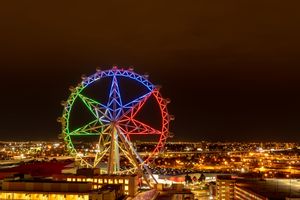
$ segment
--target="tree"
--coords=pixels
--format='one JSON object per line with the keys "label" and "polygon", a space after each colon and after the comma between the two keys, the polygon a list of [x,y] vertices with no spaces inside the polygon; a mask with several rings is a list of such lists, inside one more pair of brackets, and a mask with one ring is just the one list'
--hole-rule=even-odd
{"label": "tree", "polygon": [[190,174],[186,174],[185,179],[185,183],[188,184],[192,183],[192,180],[190,176],[188,175]]}

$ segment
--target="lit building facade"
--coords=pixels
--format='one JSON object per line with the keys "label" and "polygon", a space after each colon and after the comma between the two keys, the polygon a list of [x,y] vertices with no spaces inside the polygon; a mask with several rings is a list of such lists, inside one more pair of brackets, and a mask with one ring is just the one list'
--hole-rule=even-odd
{"label": "lit building facade", "polygon": [[0,199],[4,199],[35,200],[88,200],[92,186],[92,183],[77,183],[77,184],[65,182],[40,181],[4,181],[2,184],[2,190],[0,190]]}
{"label": "lit building facade", "polygon": [[50,192],[37,192],[19,191],[0,191],[0,199],[13,200],[89,200],[89,196],[88,192],[87,194],[66,193]]}
{"label": "lit building facade", "polygon": [[62,181],[40,180],[16,180],[14,181],[4,181],[2,186],[2,190],[0,190],[0,199],[23,200],[107,200],[118,199],[124,196],[123,186],[120,184],[108,184],[104,185],[99,189],[93,190],[93,184],[89,182],[72,182]]}
{"label": "lit building facade", "polygon": [[104,185],[111,184],[120,184],[123,186],[123,190],[125,194],[130,196],[133,197],[137,194],[138,190],[138,176],[136,175],[106,175],[102,174],[91,176],[78,175],[70,174],[60,174],[58,175],[54,175],[53,178],[54,181],[61,181],[74,182],[74,183],[78,182],[82,182],[91,183],[94,190],[99,189]]}
{"label": "lit building facade", "polygon": [[220,175],[222,176],[217,176],[216,183],[216,199],[219,200],[233,200],[234,198],[235,180],[231,179],[231,176],[229,175]]}
{"label": "lit building facade", "polygon": [[268,198],[258,194],[250,190],[245,189],[247,188],[240,187],[236,185],[235,184],[234,196],[236,200],[246,200],[250,199],[257,200],[267,200]]}

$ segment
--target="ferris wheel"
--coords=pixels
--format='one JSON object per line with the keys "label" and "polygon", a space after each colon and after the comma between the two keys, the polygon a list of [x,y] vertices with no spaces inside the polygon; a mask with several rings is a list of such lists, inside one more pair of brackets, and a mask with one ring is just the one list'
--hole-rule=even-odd
{"label": "ferris wheel", "polygon": [[[102,71],[98,69],[95,74],[87,77],[83,76],[82,81],[75,87],[70,88],[71,93],[67,101],[61,102],[64,107],[62,117],[58,118],[62,125],[62,135],[66,144],[69,153],[75,157],[83,167],[98,168],[102,163],[106,164],[106,173],[111,174],[135,173],[139,170],[147,169],[147,165],[155,155],[162,150],[169,135],[169,123],[174,117],[168,113],[167,106],[170,100],[162,98],[159,87],[152,84],[145,75],[143,76],[133,72],[133,69],[120,69],[114,67],[111,69]],[[157,113],[159,125],[155,127],[138,118],[144,106],[151,98],[158,109]],[[152,142],[154,146],[143,160],[133,145],[133,137],[143,138],[147,138],[155,135],[156,141]],[[136,86],[141,88],[139,93],[131,96],[135,98],[130,99],[127,94],[132,92],[134,88],[127,88],[127,92],[122,91],[122,84],[128,80],[134,83],[131,87]],[[81,112],[88,112],[91,118],[80,125],[73,123],[73,115],[78,114],[80,119],[84,118]],[[92,137],[96,140],[90,146],[82,148],[77,141]],[[106,80],[107,86],[100,91],[96,89],[92,93],[101,93],[101,95],[90,95],[91,93],[86,92],[97,85],[106,84],[101,80]],[[74,105],[83,104],[83,108],[79,109]],[[126,162],[122,163],[125,158]]]}

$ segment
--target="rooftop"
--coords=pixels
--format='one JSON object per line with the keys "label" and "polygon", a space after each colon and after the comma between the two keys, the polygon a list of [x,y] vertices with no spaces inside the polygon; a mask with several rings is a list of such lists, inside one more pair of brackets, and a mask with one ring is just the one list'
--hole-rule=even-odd
{"label": "rooftop", "polygon": [[267,197],[272,200],[286,199],[284,198],[287,197],[300,198],[300,180],[296,179],[266,179],[260,180],[240,179],[242,180],[237,180],[237,186],[241,187],[254,192],[265,197]]}

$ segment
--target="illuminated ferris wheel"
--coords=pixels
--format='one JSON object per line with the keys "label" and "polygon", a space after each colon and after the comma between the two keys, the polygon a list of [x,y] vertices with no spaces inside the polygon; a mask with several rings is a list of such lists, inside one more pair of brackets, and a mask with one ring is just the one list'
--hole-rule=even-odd
{"label": "illuminated ferris wheel", "polygon": [[[71,94],[66,102],[62,102],[64,108],[62,117],[58,119],[62,124],[62,135],[66,143],[69,152],[79,161],[81,166],[95,168],[104,163],[107,174],[113,174],[136,173],[140,170],[147,169],[147,165],[152,158],[162,150],[169,135],[169,122],[174,118],[167,112],[167,106],[169,100],[162,98],[158,87],[154,86],[146,77],[136,73],[131,69],[126,70],[113,67],[112,69],[103,71],[99,70],[94,74],[88,77],[82,77],[82,82],[75,87],[70,88]],[[154,138],[155,147],[142,159],[133,145],[134,138],[141,139]],[[148,106],[148,111],[152,112],[156,112],[156,126],[151,125],[142,119],[147,119],[148,114],[142,118],[140,117],[143,109],[149,101],[154,102],[153,106],[157,108],[157,111]],[[93,138],[94,140],[89,147],[85,147],[81,146],[81,141],[87,138]],[[74,115],[79,115],[78,119],[85,119],[85,114],[89,114],[89,119],[77,124]],[[126,88],[126,81],[133,83]],[[85,106],[78,107],[79,103]],[[134,89],[135,85],[138,89]]]}

